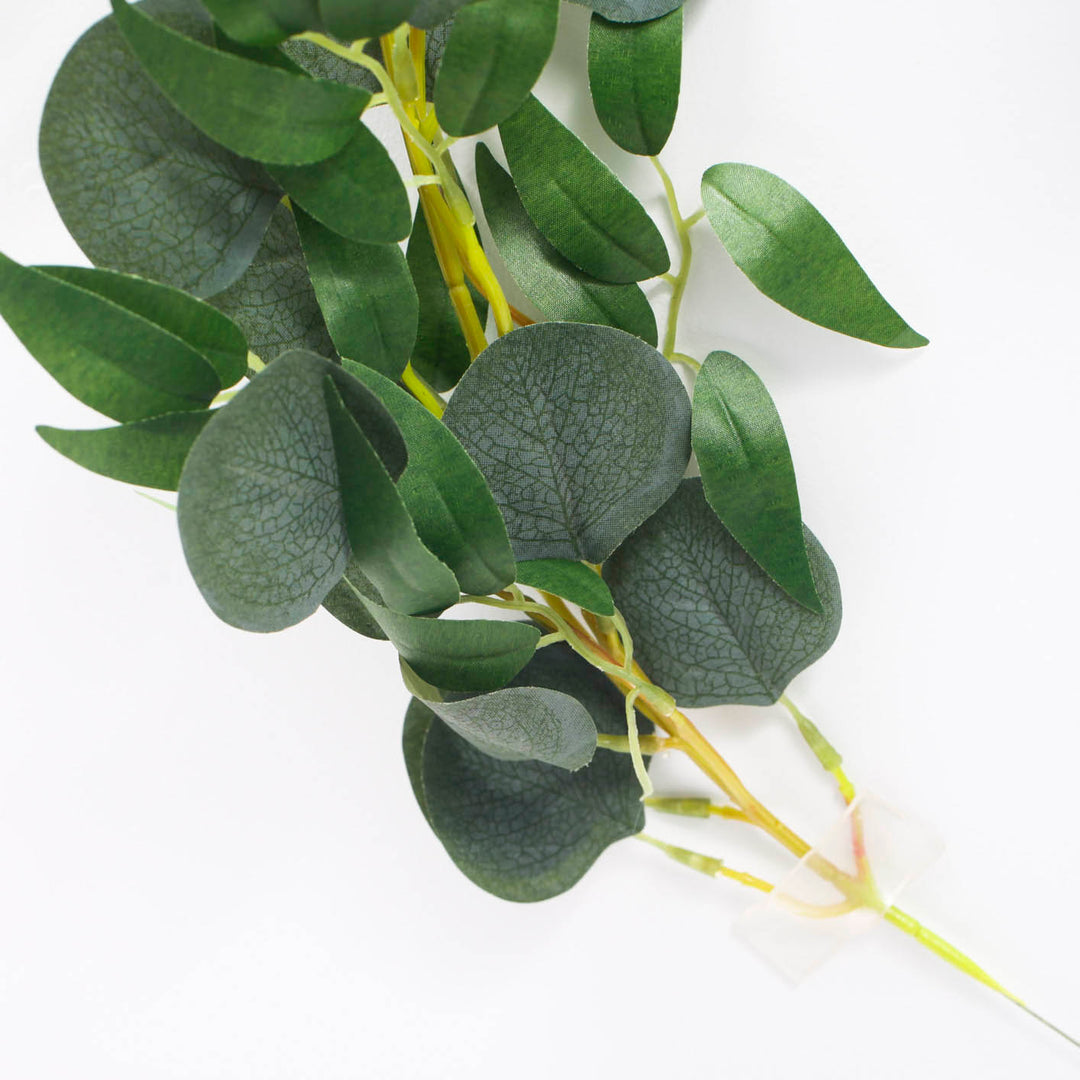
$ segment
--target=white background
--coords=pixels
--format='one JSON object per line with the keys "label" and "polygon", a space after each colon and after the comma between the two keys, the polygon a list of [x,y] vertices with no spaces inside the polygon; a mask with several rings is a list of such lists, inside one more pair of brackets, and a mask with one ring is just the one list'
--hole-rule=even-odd
{"label": "white background", "polygon": [[[1080,1054],[887,927],[860,940],[794,991],[729,934],[732,921],[753,898],[735,885],[697,877],[633,841],[612,848],[574,891],[545,905],[515,906],[482,894],[454,869],[413,805],[398,747],[405,698],[388,648],[354,637],[323,614],[280,636],[248,636],[214,621],[186,574],[171,513],[65,462],[35,437],[34,423],[95,425],[0,326],[3,496],[0,761],[0,1077],[22,1080],[261,1080],[646,1076],[952,1078],[1075,1077]],[[1069,0],[913,0],[900,6],[841,0],[690,0],[682,112],[666,158],[689,210],[703,169],[718,160],[752,161],[799,186],[831,220],[889,299],[933,344],[921,353],[889,352],[817,329],[774,307],[741,278],[703,224],[680,345],[691,354],[727,347],[752,364],[770,386],[788,427],[808,521],[835,558],[845,590],[845,626],[834,650],[791,689],[842,750],[854,778],[938,825],[948,853],[906,896],[907,906],[1065,1027],[1080,1028],[1076,781],[1077,523],[1077,133],[1079,9]],[[36,165],[36,129],[49,81],[71,41],[107,8],[103,0],[4,5],[0,249],[22,262],[83,262],[52,209]],[[777,710],[711,710],[702,722],[755,790],[811,838],[839,813],[833,794]],[[597,133],[581,75],[583,11],[566,10],[558,55],[540,96],[590,137]],[[649,828],[768,874],[786,865],[773,851],[758,856],[735,825],[663,821]],[[651,209],[662,209],[652,171],[597,140]],[[668,790],[692,790],[690,778],[662,767]]]}

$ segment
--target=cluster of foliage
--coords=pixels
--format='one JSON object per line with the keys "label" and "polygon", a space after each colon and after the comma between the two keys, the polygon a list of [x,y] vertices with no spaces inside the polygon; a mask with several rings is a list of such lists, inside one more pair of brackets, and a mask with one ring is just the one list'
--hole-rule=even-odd
{"label": "cluster of foliage", "polygon": [[[738,267],[769,298],[818,325],[891,348],[926,344],[885,301],[825,219],[786,182],[751,164],[717,163],[702,178],[703,210],[684,218],[660,162],[681,253],[676,273],[659,227],[614,173],[531,93],[555,44],[560,0],[111,0],[113,11],[75,44],[56,77],[41,124],[41,163],[59,214],[95,268],[21,266],[0,255],[0,311],[30,352],[67,391],[117,424],[91,432],[39,428],[47,443],[80,465],[131,484],[178,492],[178,526],[189,569],[211,609],[227,623],[256,633],[284,630],[324,607],[355,633],[392,642],[414,699],[404,723],[407,770],[426,819],[458,866],[484,889],[513,900],[542,900],[572,886],[611,842],[642,832],[645,756],[668,736],[718,782],[743,816],[801,855],[806,846],[758,805],[675,705],[774,704],[794,676],[830,648],[840,625],[837,573],[803,522],[785,431],[764,385],[743,361],[719,351],[699,362],[676,351],[677,316],[691,265],[690,229],[705,218]],[[679,94],[684,14],[679,0],[575,0],[592,11],[587,61],[593,103],[604,130],[623,151],[656,159],[672,130]],[[507,169],[484,142],[476,145],[476,199],[465,193],[449,152],[458,140],[497,129]],[[404,178],[363,117],[377,107],[394,111],[413,174]],[[513,309],[484,252],[473,206],[535,319]],[[641,282],[661,277],[673,288],[664,341]],[[521,620],[438,617],[463,602],[520,613]],[[803,716],[796,719],[823,763],[845,783],[838,757]],[[692,396],[674,364],[695,375]],[[686,478],[693,451],[701,474]]]}

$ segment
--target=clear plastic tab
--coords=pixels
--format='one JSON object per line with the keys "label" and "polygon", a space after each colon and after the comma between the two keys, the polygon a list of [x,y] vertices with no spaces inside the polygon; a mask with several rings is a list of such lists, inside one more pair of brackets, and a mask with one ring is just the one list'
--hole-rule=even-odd
{"label": "clear plastic tab", "polygon": [[[944,846],[933,829],[907,816],[870,793],[856,798],[829,832],[765,898],[748,909],[735,923],[734,932],[793,983],[798,983],[840,949],[844,943],[874,927],[907,884],[920,874],[939,856]],[[824,861],[846,874],[872,882],[870,905],[854,906],[841,891],[813,869]]]}

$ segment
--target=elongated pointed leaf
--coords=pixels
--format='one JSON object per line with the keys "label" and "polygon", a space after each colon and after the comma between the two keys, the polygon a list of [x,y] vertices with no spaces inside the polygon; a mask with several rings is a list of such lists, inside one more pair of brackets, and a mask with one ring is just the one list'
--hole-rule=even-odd
{"label": "elongated pointed leaf", "polygon": [[43,426],[37,428],[38,434],[53,448],[74,462],[96,473],[131,484],[171,491],[177,490],[183,465],[194,442],[213,414],[209,411],[168,414],[111,428],[95,430],[66,430]]}
{"label": "elongated pointed leaf", "polygon": [[566,258],[592,276],[606,282],[627,283],[653,277],[668,271],[671,262],[658,229],[637,200],[608,168],[532,95],[521,108],[499,126],[510,171],[525,209],[544,237]]}
{"label": "elongated pointed leaf", "polygon": [[312,283],[330,334],[339,353],[395,379],[402,374],[415,342],[418,314],[418,299],[403,253],[397,245],[360,244],[340,236],[299,212],[296,219]]}
{"label": "elongated pointed leaf", "polygon": [[230,387],[243,378],[247,370],[248,347],[242,332],[230,319],[211,306],[180,290],[127,274],[76,267],[37,267],[43,273],[108,299],[162,328],[191,347],[213,367],[222,388]]}
{"label": "elongated pointed leaf", "polygon": [[311,615],[341,578],[349,557],[348,529],[342,502],[334,440],[325,401],[324,378],[331,376],[357,421],[393,476],[401,473],[406,452],[392,420],[373,396],[339,367],[315,355],[296,352],[280,357],[213,417],[189,453],[180,481],[178,510],[180,534],[190,571],[208,604],[224,621],[244,629],[262,632],[281,630]]}
{"label": "elongated pointed leaf", "polygon": [[[638,784],[627,756],[606,752],[597,753],[588,767],[575,772],[534,761],[500,761],[486,755],[456,734],[421,702],[414,700],[407,713],[403,744],[409,776],[422,810],[453,861],[476,884],[499,897],[517,901],[538,901],[557,895],[575,884],[610,844],[640,832],[645,823]],[[626,733],[622,698],[607,679],[564,646],[556,645],[540,651],[514,681],[515,686],[545,687],[575,697],[586,709],[597,729],[606,734]]]}
{"label": "elongated pointed leaf", "polygon": [[409,17],[410,25],[428,30],[433,30],[453,17],[457,11],[476,0],[418,0],[412,13]]}
{"label": "elongated pointed leaf", "polygon": [[625,23],[637,23],[657,19],[682,6],[683,0],[570,0],[582,6],[587,7],[608,20]]}
{"label": "elongated pointed leaf", "polygon": [[831,560],[807,529],[805,535],[811,568],[825,614],[815,614],[784,593],[741,548],[705,501],[700,478],[685,480],[670,501],[628,539],[604,566],[604,576],[635,640],[635,657],[651,678],[688,707],[728,704],[766,705],[775,702],[795,676],[827,651],[839,631],[841,612],[839,585]]}
{"label": "elongated pointed leaf", "polygon": [[913,330],[888,304],[829,223],[798,191],[768,171],[744,164],[719,164],[706,171],[702,183],[702,196],[709,221],[736,264],[761,292],[797,315],[829,329],[887,347],[912,348],[927,345],[927,339]]}
{"label": "elongated pointed leaf", "polygon": [[502,169],[486,146],[479,144],[476,155],[476,175],[485,216],[496,245],[508,269],[529,299],[551,320],[609,325],[630,332],[656,347],[658,340],[654,311],[637,284],[613,285],[598,281],[577,268],[545,240],[526,213],[510,176]]}
{"label": "elongated pointed leaf", "polygon": [[254,46],[274,46],[294,34],[321,28],[317,0],[200,0],[223,30],[235,41]]}
{"label": "elongated pointed leaf", "polygon": [[319,0],[319,9],[326,28],[331,35],[345,41],[374,37],[388,33],[404,22],[408,20],[416,0]]}
{"label": "elongated pointed leaf", "polygon": [[513,114],[526,100],[552,52],[558,24],[559,0],[478,0],[460,11],[454,21],[435,85],[435,104],[441,127],[451,135],[462,136],[477,134],[494,126]]}
{"label": "elongated pointed leaf", "polygon": [[590,28],[588,69],[591,95],[599,119],[606,132],[617,145],[633,154],[655,157],[662,150],[672,130],[678,106],[681,76],[683,12],[678,8],[663,17],[645,23],[618,23],[594,14]]}
{"label": "elongated pointed leaf", "polygon": [[371,601],[365,601],[365,606],[404,659],[422,679],[440,689],[456,692],[481,692],[499,689],[507,684],[528,662],[535,652],[541,633],[534,627],[521,623],[491,620],[468,620],[421,618],[398,613]]}
{"label": "elongated pointed leaf", "polygon": [[377,640],[387,640],[386,636],[359,598],[358,594],[376,602],[380,601],[377,592],[364,575],[359,563],[351,557],[341,580],[324,599],[323,606],[334,618],[358,634]]}
{"label": "elongated pointed leaf", "polygon": [[246,336],[251,349],[267,363],[285,351],[303,349],[331,358],[335,350],[311,282],[293,215],[284,205],[278,205],[263,244],[250,267],[234,285],[211,299],[211,303],[234,320]]}
{"label": "elongated pointed leaf", "polygon": [[295,202],[314,218],[340,235],[359,242],[389,244],[403,240],[408,236],[411,224],[411,212],[407,194],[396,167],[382,143],[365,125],[357,123],[354,134],[339,153],[312,165],[291,167],[271,166],[270,173]]}
{"label": "elongated pointed leaf", "polygon": [[613,616],[615,612],[614,603],[609,589],[601,576],[583,563],[565,559],[540,559],[522,562],[517,564],[517,579],[520,583],[534,587],[568,600],[586,610],[602,616]]}
{"label": "elongated pointed leaf", "polygon": [[319,161],[339,152],[355,133],[356,120],[371,96],[361,89],[309,79],[210,48],[190,39],[153,20],[123,0],[112,0],[114,14],[122,33],[143,66],[172,104],[205,134],[236,153],[258,160],[297,166]]}
{"label": "elongated pointed leaf", "polygon": [[[49,93],[40,130],[40,161],[50,194],[68,230],[93,263],[165,282],[205,298],[234,283],[252,262],[281,194],[265,170],[211,141],[174,108],[145,73],[111,15],[88,30],[65,58]],[[148,4],[169,25],[210,41],[210,23],[185,18]]]}
{"label": "elongated pointed leaf", "polygon": [[423,544],[392,479],[341,398],[333,376],[324,376],[324,393],[337,462],[338,479],[351,556],[389,607],[408,615],[440,610],[457,602],[461,591],[452,572]]}
{"label": "elongated pointed leaf", "polygon": [[515,564],[502,516],[480,471],[451,432],[408,393],[370,369],[345,361],[345,368],[374,392],[398,425],[406,444],[410,461],[396,486],[426,546],[453,570],[464,592],[474,595],[487,595],[505,587],[515,579]]}
{"label": "elongated pointed leaf", "polygon": [[0,313],[30,352],[57,381],[82,402],[117,421],[139,420],[169,412],[205,409],[222,387],[213,366],[187,343],[140,315],[98,294],[44,271],[21,266],[0,254]]}
{"label": "elongated pointed leaf", "polygon": [[822,612],[806,548],[795,473],[781,419],[764,384],[746,364],[730,353],[714,352],[708,356],[694,385],[692,443],[701,472],[706,499],[730,533],[767,574],[791,596],[814,612]]}
{"label": "elongated pointed leaf", "polygon": [[546,323],[520,329],[496,341],[476,360],[456,390],[443,418],[481,469],[504,516],[517,559],[565,558],[601,563],[619,543],[674,492],[689,460],[689,402],[679,377],[657,351],[635,337],[612,328],[568,323]]}

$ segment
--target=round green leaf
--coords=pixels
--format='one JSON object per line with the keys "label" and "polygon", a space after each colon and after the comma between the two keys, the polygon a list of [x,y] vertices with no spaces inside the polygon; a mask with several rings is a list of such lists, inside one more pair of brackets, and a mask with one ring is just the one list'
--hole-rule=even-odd
{"label": "round green leaf", "polygon": [[637,155],[655,156],[663,149],[674,125],[680,91],[683,19],[683,11],[679,8],[662,17],[645,23],[618,23],[594,14],[590,29],[588,67],[591,96],[600,122],[611,139],[624,150]]}
{"label": "round green leaf", "polygon": [[693,401],[692,443],[701,472],[706,499],[730,533],[767,574],[797,601],[816,612],[822,612],[806,548],[795,473],[781,419],[764,384],[746,364],[730,353],[714,352],[707,358],[695,382]]}
{"label": "round green leaf", "polygon": [[310,164],[338,153],[355,133],[356,121],[371,96],[364,90],[331,82],[318,81],[208,47],[171,30],[122,0],[112,0],[114,14],[122,33],[141,64],[172,104],[205,134],[236,153],[258,160],[290,165]]}
{"label": "round green leaf", "polygon": [[[205,298],[234,283],[252,262],[281,193],[262,168],[211,141],[177,111],[145,73],[110,15],[88,30],[67,55],[50,89],[40,129],[40,162],[52,198],[68,230],[93,263],[169,283]],[[163,22],[209,41],[210,24],[162,12]],[[157,13],[160,4],[146,6]]]}
{"label": "round green leaf", "polygon": [[609,168],[531,94],[522,107],[500,125],[499,129],[511,174],[526,212],[546,239],[566,258],[593,277],[612,283],[628,283],[656,276],[669,270],[670,260],[663,238],[642,206]]}
{"label": "round green leaf", "polygon": [[709,221],[735,263],[760,291],[795,314],[829,329],[887,347],[912,348],[927,345],[927,339],[913,330],[888,304],[830,224],[799,192],[770,172],[745,164],[720,164],[707,169],[702,182],[702,196]]}
{"label": "round green leaf", "polygon": [[784,593],[741,548],[705,501],[700,478],[686,479],[668,503],[629,538],[604,566],[605,578],[634,638],[635,657],[652,679],[688,707],[728,704],[765,705],[775,703],[793,677],[827,652],[839,631],[841,616],[839,584],[831,561],[808,529],[805,534],[811,568],[825,614],[816,615]]}
{"label": "round green leaf", "polygon": [[443,418],[482,470],[503,513],[517,559],[564,558],[599,563],[674,492],[689,460],[690,407],[686,392],[670,364],[654,349],[635,337],[612,328],[568,323],[544,323],[515,331],[492,344],[469,369],[456,390]]}
{"label": "round green leaf", "polygon": [[498,124],[517,110],[528,96],[552,52],[558,24],[559,0],[478,0],[461,10],[454,21],[435,84],[435,104],[441,127],[452,136],[475,135]]}
{"label": "round green leaf", "polygon": [[578,269],[545,240],[525,211],[511,178],[499,165],[487,147],[480,143],[476,155],[476,175],[484,213],[494,241],[509,271],[528,298],[551,320],[609,325],[630,332],[656,347],[658,338],[654,312],[640,287],[636,284],[614,285],[597,281]]}
{"label": "round green leaf", "polygon": [[682,6],[683,0],[572,0],[570,1],[591,9],[608,20],[625,23],[634,23],[657,19]]}
{"label": "round green leaf", "polygon": [[583,563],[565,559],[539,559],[517,563],[517,581],[568,600],[587,611],[608,617],[615,615],[614,603],[609,590],[602,577]]}

